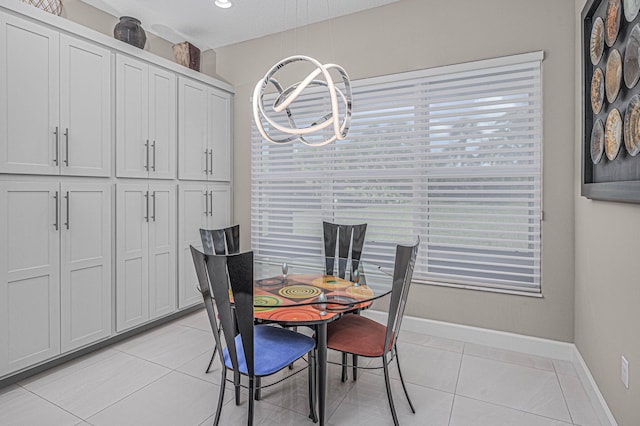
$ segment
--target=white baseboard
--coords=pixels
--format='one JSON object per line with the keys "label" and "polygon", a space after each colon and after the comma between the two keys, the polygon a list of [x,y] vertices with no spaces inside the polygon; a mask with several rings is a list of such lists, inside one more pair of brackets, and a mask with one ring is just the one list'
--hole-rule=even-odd
{"label": "white baseboard", "polygon": [[[618,426],[586,364],[576,346],[572,343],[558,341],[494,330],[408,316],[404,316],[402,324],[403,330],[449,339],[489,346],[507,350],[526,353],[543,357],[568,361],[572,362],[601,423]],[[383,323],[387,321],[387,312],[368,310],[361,314]]]}
{"label": "white baseboard", "polygon": [[597,385],[587,365],[578,349],[574,344],[575,349],[573,363],[585,390],[597,414],[601,424],[609,424],[612,426],[617,426],[617,423]]}

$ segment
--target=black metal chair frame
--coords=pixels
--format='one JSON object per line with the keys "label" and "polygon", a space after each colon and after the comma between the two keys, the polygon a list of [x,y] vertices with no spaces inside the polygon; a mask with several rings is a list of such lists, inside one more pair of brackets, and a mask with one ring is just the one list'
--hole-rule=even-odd
{"label": "black metal chair frame", "polygon": [[[220,390],[214,422],[215,426],[219,424],[225,389],[225,382],[234,383],[236,405],[240,405],[240,388],[248,389],[248,426],[253,425],[254,401],[259,399],[260,377],[254,373],[254,358],[253,329],[254,325],[253,308],[253,252],[225,255],[207,255],[190,246],[200,287],[211,327],[218,348],[222,348],[221,329],[233,368],[234,376],[233,380],[227,379],[227,367],[224,360],[222,350],[218,351],[222,368]],[[307,366],[273,383],[261,387],[264,388],[273,386],[307,369],[309,376],[309,417],[315,422],[319,421],[315,409],[316,400],[315,389],[315,348],[309,352],[306,360]],[[236,318],[243,345],[249,381],[249,386],[241,385],[235,342],[235,335],[224,330],[235,330]],[[233,293],[236,316],[232,315],[228,287],[230,281]],[[213,307],[214,301],[218,309],[218,316]],[[220,320],[220,326],[217,321],[217,315]]]}
{"label": "black metal chair frame", "polygon": [[[239,253],[240,247],[240,232],[239,225],[234,225],[229,227],[218,229],[201,229],[199,230],[203,246],[203,252],[206,254],[214,254],[219,255]],[[215,345],[208,365],[205,373],[209,373],[215,357],[216,351],[218,346]]]}
{"label": "black metal chair frame", "polygon": [[[338,251],[338,277],[345,278],[348,259],[351,258],[351,263],[350,274],[353,278],[353,271],[358,269],[363,249],[367,226],[367,224],[349,225],[339,224],[323,221],[323,229],[326,270],[327,275],[333,275],[335,266],[336,244]],[[347,381],[347,355],[343,353],[342,358],[342,363],[341,382]],[[358,355],[352,355],[353,375],[353,381],[357,380],[357,375]],[[360,313],[357,310],[355,314]]]}
{"label": "black metal chair frame", "polygon": [[[403,317],[412,277],[420,241],[419,237],[414,245],[408,246],[398,245],[396,249],[396,253],[393,277],[393,287],[389,307],[389,311],[384,346],[384,352],[381,357],[382,361],[382,367],[360,367],[354,364],[350,366],[354,368],[369,369],[378,369],[383,368],[387,395],[394,423],[395,426],[399,425],[391,391],[391,386],[389,374],[389,365],[395,357],[402,386],[411,410],[415,414],[415,410],[406,387],[401,370],[397,347],[397,341]],[[332,362],[332,364],[341,365],[345,365]]]}

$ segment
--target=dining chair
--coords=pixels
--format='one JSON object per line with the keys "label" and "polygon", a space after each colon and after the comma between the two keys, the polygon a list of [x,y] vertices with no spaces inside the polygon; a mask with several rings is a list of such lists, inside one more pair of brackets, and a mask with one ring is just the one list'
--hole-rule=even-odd
{"label": "dining chair", "polygon": [[[222,255],[226,254],[239,253],[240,242],[239,225],[234,225],[229,227],[218,229],[199,229],[203,247],[203,252],[206,254],[211,254]],[[209,373],[214,360],[217,348],[217,344],[214,349],[205,373]]]}
{"label": "dining chair", "polygon": [[326,273],[329,275],[334,275],[336,252],[337,247],[338,269],[337,277],[345,278],[347,262],[350,257],[352,261],[351,273],[357,268],[361,257],[366,232],[367,224],[349,225],[337,224],[323,221],[324,248],[326,265]]}
{"label": "dining chair", "polygon": [[388,318],[386,326],[368,318],[358,315],[345,315],[336,321],[328,324],[327,331],[327,347],[342,352],[373,358],[378,357],[382,359],[382,367],[372,367],[375,368],[383,368],[387,395],[393,419],[394,425],[399,425],[391,391],[388,364],[395,358],[403,389],[412,412],[416,413],[408,393],[401,370],[397,347],[397,340],[400,330],[412,277],[419,244],[419,237],[417,242],[411,246],[398,245],[396,249],[395,262],[393,274],[393,283]]}
{"label": "dining chair", "polygon": [[[350,276],[353,277],[353,271],[358,269],[364,244],[367,224],[350,225],[338,224],[323,221],[324,247],[326,267],[325,270],[328,275],[334,275],[336,252],[337,247],[338,269],[337,277],[345,278],[348,259],[351,258]],[[347,354],[343,352],[342,359],[342,369],[341,382],[347,381]],[[353,379],[357,381],[357,372],[358,358],[356,354],[352,355],[353,373]]]}
{"label": "dining chair", "polygon": [[[287,367],[291,363],[307,355],[307,367],[309,374],[309,400],[310,418],[316,422],[314,381],[315,357],[314,353],[315,343],[314,339],[287,329],[268,325],[254,325],[253,296],[253,252],[223,255],[207,255],[191,246],[191,251],[206,310],[217,347],[224,348],[218,352],[222,370],[222,375],[214,425],[219,425],[227,379],[227,371],[231,370],[248,377],[248,425],[253,425],[254,399],[257,381],[262,377],[271,375]],[[235,327],[229,292],[229,282],[232,290],[239,335],[234,335]],[[240,405],[240,388],[244,386],[234,377],[233,383],[235,388],[236,405]],[[221,321],[222,336],[220,335],[217,318]],[[214,300],[218,311],[217,316],[213,306]],[[221,345],[223,337],[226,347]]]}

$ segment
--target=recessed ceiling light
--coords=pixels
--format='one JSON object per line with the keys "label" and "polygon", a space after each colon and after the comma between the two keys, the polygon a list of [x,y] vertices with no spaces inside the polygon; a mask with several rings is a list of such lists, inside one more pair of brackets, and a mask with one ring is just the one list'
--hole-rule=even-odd
{"label": "recessed ceiling light", "polygon": [[222,8],[228,8],[232,6],[231,2],[228,0],[215,0],[214,4],[219,7]]}

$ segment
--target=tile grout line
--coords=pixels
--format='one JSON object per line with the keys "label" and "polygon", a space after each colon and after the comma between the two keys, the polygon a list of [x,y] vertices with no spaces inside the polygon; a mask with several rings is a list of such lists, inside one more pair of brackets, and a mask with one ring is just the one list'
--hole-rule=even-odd
{"label": "tile grout line", "polygon": [[121,398],[115,401],[107,406],[92,414],[86,419],[81,419],[88,422],[88,419],[95,416],[116,404],[124,400],[137,393],[170,374],[174,370],[170,370],[170,371],[153,380],[140,388],[134,391],[129,393]]}
{"label": "tile grout line", "polygon": [[463,351],[460,355],[460,361],[457,374],[456,381],[454,388],[453,397],[451,407],[449,414],[448,425],[450,425],[452,417],[455,401],[457,394],[457,389],[460,377],[462,365],[465,354],[464,355],[464,350],[466,346],[466,342],[463,345]]}
{"label": "tile grout line", "polygon": [[580,426],[574,424],[572,419],[570,424],[566,422],[566,421],[551,417],[535,413],[530,412],[522,409],[516,408],[510,406],[499,404],[494,402],[488,401],[483,400],[469,396],[463,395],[455,395],[465,398],[486,404],[492,405],[498,407],[504,408],[526,414],[546,419],[552,420],[556,422],[561,422],[570,425]]}
{"label": "tile grout line", "polygon": [[15,384],[20,387],[20,388],[42,400],[47,402],[78,419],[81,423],[84,419],[73,413],[62,407],[56,403],[47,399],[40,395],[28,389],[17,383]]}
{"label": "tile grout line", "polygon": [[488,357],[486,356],[478,355],[469,353],[465,353],[464,355],[476,358],[497,362],[524,368],[532,369],[538,371],[544,371],[544,372],[556,374],[555,367],[553,367],[555,371],[551,371],[547,369],[540,368],[533,366],[522,365],[522,364],[506,361]]}
{"label": "tile grout line", "polygon": [[563,399],[564,402],[572,424],[575,424],[571,411],[568,405],[567,397],[566,396],[563,388],[558,376],[558,373],[556,369],[555,365],[553,365],[554,369],[555,377],[560,389]]}

